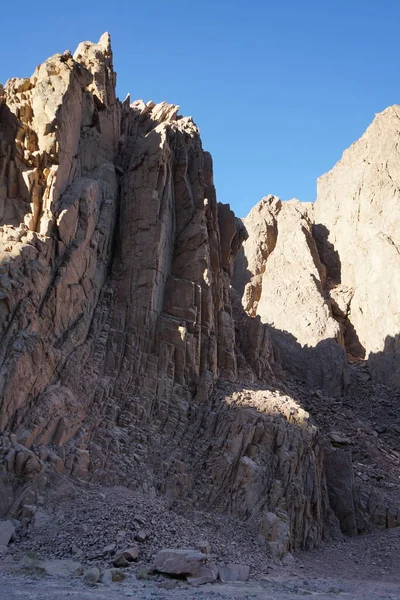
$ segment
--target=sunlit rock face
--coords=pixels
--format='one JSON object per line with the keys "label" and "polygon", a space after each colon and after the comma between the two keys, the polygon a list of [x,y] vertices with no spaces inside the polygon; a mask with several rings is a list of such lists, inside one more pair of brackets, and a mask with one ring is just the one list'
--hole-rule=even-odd
{"label": "sunlit rock face", "polygon": [[349,148],[331,171],[319,179],[316,205],[294,201],[284,202],[273,196],[265,197],[244,220],[249,236],[236,260],[233,284],[241,296],[244,309],[251,316],[258,315],[263,323],[269,324],[276,355],[285,368],[312,387],[317,387],[339,396],[346,388],[348,376],[343,347],[351,360],[368,359],[373,379],[400,386],[399,338],[400,326],[399,298],[400,292],[400,158],[399,150],[400,124],[400,107],[392,106],[377,116],[362,137]]}
{"label": "sunlit rock face", "polygon": [[277,360],[288,371],[312,388],[318,388],[338,397],[344,392],[347,381],[347,367],[342,328],[332,314],[332,305],[327,289],[326,267],[321,261],[313,234],[314,208],[311,203],[302,203],[296,200],[282,202],[272,195],[261,200],[244,220],[249,236],[236,260],[233,284],[242,296],[243,309],[252,317],[257,316],[262,322],[268,325]]}
{"label": "sunlit rock face", "polygon": [[381,380],[400,385],[400,348],[399,344],[400,322],[400,192],[400,107],[395,105],[378,114],[363,136],[349,148],[331,171],[318,180],[318,196],[315,207],[315,223],[324,225],[326,241],[323,245],[323,252],[333,271],[332,276],[335,287],[334,293],[342,305],[341,311],[346,314],[352,325],[352,330],[349,342],[351,353],[369,358],[373,375]]}

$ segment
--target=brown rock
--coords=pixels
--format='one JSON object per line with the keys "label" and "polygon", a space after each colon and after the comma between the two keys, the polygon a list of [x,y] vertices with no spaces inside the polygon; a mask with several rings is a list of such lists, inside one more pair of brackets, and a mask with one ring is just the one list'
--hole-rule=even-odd
{"label": "brown rock", "polygon": [[148,536],[146,532],[142,529],[141,529],[137,531],[135,535],[135,540],[139,542],[144,542],[147,538]]}
{"label": "brown rock", "polygon": [[184,549],[163,549],[157,553],[154,562],[154,569],[159,572],[174,575],[188,575],[196,577],[200,570],[206,563],[206,555],[196,550]]}
{"label": "brown rock", "polygon": [[197,586],[212,582],[217,580],[219,571],[217,565],[210,563],[201,566],[195,575],[187,576],[187,582],[194,586]]}
{"label": "brown rock", "polygon": [[137,560],[140,550],[139,546],[137,544],[121,552],[118,552],[113,560],[113,567],[124,567],[129,566],[129,564]]}
{"label": "brown rock", "polygon": [[[332,525],[325,476],[330,480],[331,501],[345,529],[352,531],[357,514],[346,514],[346,504],[355,500],[351,463],[338,475],[328,458],[324,466],[320,434],[303,406],[303,386],[297,398],[283,392],[282,368],[310,386],[337,396],[346,388],[347,367],[343,345],[348,349],[353,312],[358,307],[355,284],[343,259],[343,282],[337,281],[336,238],[327,242],[310,205],[267,197],[251,213],[243,226],[227,205],[217,205],[211,156],[203,150],[198,129],[190,118],[181,117],[175,104],[117,101],[110,39],[106,33],[96,45],[85,41],[74,53],[57,54],[38,67],[31,78],[9,81],[0,95],[0,431],[12,434],[0,436],[0,515],[22,515],[23,505],[34,506],[35,499],[24,497],[27,490],[42,492],[55,473],[84,480],[141,487],[150,493],[165,493],[168,502],[233,513],[255,531],[275,525],[263,520],[268,512],[280,519],[276,533],[265,533],[279,549],[315,548]],[[363,213],[374,223],[373,203],[364,189],[360,206],[360,243],[377,278]],[[384,220],[376,219],[380,241],[385,232],[384,253],[392,268],[396,236],[387,213]],[[397,201],[379,149],[379,179],[389,195],[393,214]],[[397,521],[382,509],[368,508],[369,498],[364,504],[378,523]],[[334,227],[340,200],[336,197],[326,222]],[[174,557],[176,568],[188,568],[191,558]],[[390,341],[386,357],[395,360],[397,350]],[[133,554],[117,556],[122,565],[137,558]],[[394,113],[379,122],[382,127],[395,122]],[[386,132],[390,150],[395,153],[394,138]],[[126,547],[123,536],[117,536],[117,547]],[[396,168],[389,160],[388,171],[396,176]],[[379,336],[384,318],[379,309]],[[344,239],[336,232],[339,249]],[[373,160],[371,147],[364,156]],[[395,310],[386,299],[386,311]],[[22,516],[28,525],[31,515]]]}
{"label": "brown rock", "polygon": [[[294,200],[282,203],[276,198],[271,196],[262,200],[244,220],[249,236],[243,247],[243,256],[238,255],[236,270],[236,290],[243,295],[242,302],[245,310],[252,317],[259,316],[262,323],[268,323],[276,357],[283,367],[305,381],[311,387],[318,387],[333,395],[341,395],[347,383],[347,367],[343,344],[341,328],[333,317],[330,302],[324,290],[326,275],[324,266],[321,262],[312,233],[313,217],[313,205]],[[242,263],[247,265],[245,271]]]}
{"label": "brown rock", "polygon": [[400,386],[400,369],[398,335],[400,331],[400,316],[396,299],[400,292],[400,233],[400,204],[397,182],[400,176],[398,139],[400,107],[395,104],[377,115],[363,136],[348,149],[333,169],[318,180],[318,195],[315,207],[315,220],[322,256],[328,267],[328,272],[339,288],[347,291],[345,314],[346,318],[346,344],[350,353],[356,356],[369,358],[374,378]]}

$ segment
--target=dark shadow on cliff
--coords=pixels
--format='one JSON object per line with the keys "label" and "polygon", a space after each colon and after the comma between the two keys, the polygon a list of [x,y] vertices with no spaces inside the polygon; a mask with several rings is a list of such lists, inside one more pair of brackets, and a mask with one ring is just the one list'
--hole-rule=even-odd
{"label": "dark shadow on cliff", "polygon": [[[302,346],[292,334],[261,323],[258,317],[252,319],[243,310],[234,290],[231,291],[232,303],[235,312],[236,338],[241,352],[259,378],[259,383],[275,381],[277,390],[287,385],[292,399],[310,413],[313,420],[322,431],[327,427],[332,431],[353,430],[357,439],[357,423],[372,421],[367,427],[371,428],[385,422],[387,410],[384,397],[380,407],[381,396],[372,402],[374,409],[369,417],[368,398],[377,392],[369,374],[366,383],[365,362],[349,365],[346,353],[336,339],[326,339],[314,346]],[[392,496],[371,482],[369,473],[358,478],[355,471],[357,461],[372,464],[383,452],[370,449],[370,442],[361,435],[362,442],[360,447],[348,438],[334,435],[332,440],[321,438],[324,449],[324,475],[326,479],[330,505],[339,521],[341,531],[347,535],[363,534],[375,527],[381,528],[392,527],[400,524],[400,519],[396,515],[396,495]],[[370,357],[369,362],[372,377],[400,388],[400,335],[387,338],[384,351]],[[268,361],[272,368],[273,378],[265,367],[265,357],[258,353],[258,339],[268,343]],[[391,440],[383,440],[384,444],[389,443],[386,459],[388,464],[387,471],[393,470],[394,457],[390,456]],[[341,411],[340,406],[347,407],[347,412]],[[252,336],[250,326],[254,328]]]}
{"label": "dark shadow on cliff", "polygon": [[336,250],[334,246],[329,240],[329,230],[324,224],[314,224],[312,227],[312,234],[316,244],[319,256],[327,271],[327,276],[334,285],[337,285],[341,283],[341,263],[338,251]]}
{"label": "dark shadow on cliff", "polygon": [[248,268],[248,261],[243,248],[241,248],[238,253],[235,259],[233,266],[233,272],[232,277],[231,284],[241,297],[243,296],[246,285],[249,283],[255,274],[251,272]]}
{"label": "dark shadow on cliff", "polygon": [[6,199],[0,201],[0,225],[11,225],[16,227],[23,223],[25,214],[30,213],[30,193],[22,176],[22,172],[29,169],[23,164],[23,157],[18,156],[18,150],[16,142],[22,125],[6,104],[0,104],[0,177],[5,176],[7,183]]}
{"label": "dark shadow on cliff", "polygon": [[341,284],[341,262],[339,254],[335,247],[329,240],[330,231],[324,224],[314,224],[312,227],[312,232],[321,262],[326,267],[326,282],[325,280],[326,293],[330,296],[330,300],[332,315],[338,322],[341,325],[346,352],[355,358],[365,358],[365,349],[362,345],[359,339],[355,328],[349,317],[351,299],[345,311],[337,304],[331,296],[331,291]]}
{"label": "dark shadow on cliff", "polygon": [[297,380],[311,389],[320,389],[329,395],[339,397],[345,394],[348,383],[347,358],[344,350],[335,339],[324,339],[315,346],[302,346],[291,333],[265,325],[270,334],[276,360],[284,370],[294,376]]}
{"label": "dark shadow on cliff", "polygon": [[389,335],[385,339],[383,351],[368,354],[368,363],[372,378],[388,385],[398,388],[400,388],[400,333],[393,336]]}

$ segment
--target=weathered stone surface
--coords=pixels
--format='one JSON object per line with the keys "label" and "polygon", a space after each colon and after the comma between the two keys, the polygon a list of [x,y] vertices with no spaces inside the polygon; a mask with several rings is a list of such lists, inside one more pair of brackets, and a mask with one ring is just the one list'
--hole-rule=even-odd
{"label": "weathered stone surface", "polygon": [[83,575],[83,579],[85,583],[92,586],[96,584],[100,579],[101,574],[100,570],[96,567],[92,567],[92,568],[86,570]]}
{"label": "weathered stone surface", "polygon": [[121,552],[118,552],[113,560],[113,566],[118,567],[125,567],[127,566],[138,558],[140,549],[137,543],[129,548]]}
{"label": "weathered stone surface", "polygon": [[281,365],[311,387],[320,388],[334,395],[341,395],[347,382],[346,359],[343,349],[343,338],[340,326],[333,317],[330,301],[324,290],[326,274],[312,235],[313,205],[294,200],[282,203],[276,197],[270,196],[263,199],[244,220],[249,236],[235,266],[234,284],[238,292],[243,294],[242,302],[245,310],[252,317],[259,316],[262,323],[268,323],[276,358]]}
{"label": "weathered stone surface", "polygon": [[[291,481],[295,489],[289,502],[292,547],[313,547],[321,539],[327,502],[317,438],[312,428],[299,426],[283,405],[272,420],[265,413],[268,399],[247,410],[252,394],[231,406],[228,392],[214,391],[217,381],[272,379],[273,350],[266,326],[245,313],[230,288],[234,259],[247,232],[227,205],[217,205],[210,154],[203,151],[198,129],[191,119],[181,117],[177,105],[117,101],[109,37],[105,34],[98,44],[82,43],[74,54],[54,55],[29,79],[9,82],[4,89],[0,117],[5,166],[1,172],[6,189],[0,239],[4,244],[0,275],[0,338],[0,427],[17,438],[5,437],[1,452],[8,477],[0,492],[1,514],[19,514],[23,505],[30,504],[20,493],[25,482],[45,486],[44,467],[78,478],[137,485],[154,480],[172,504],[186,498],[210,508],[224,502],[224,509],[253,520],[255,528],[264,511],[284,503]],[[309,458],[289,469],[286,457],[309,448]],[[266,230],[272,236],[268,251],[272,252],[274,228],[266,215]],[[273,199],[265,203],[277,214],[280,203]],[[25,177],[27,165],[33,174]]]}
{"label": "weathered stone surface", "polygon": [[[38,68],[30,79],[11,80],[0,91],[0,432],[0,516],[19,516],[26,526],[35,521],[49,472],[101,484],[139,486],[149,495],[164,494],[171,506],[179,503],[233,513],[262,535],[278,555],[298,548],[314,548],[329,533],[332,522],[319,432],[295,395],[291,397],[277,377],[283,367],[304,382],[337,396],[346,386],[346,366],[343,346],[349,338],[348,307],[353,287],[332,287],[336,263],[320,229],[313,227],[313,207],[295,201],[283,204],[275,197],[266,197],[251,213],[243,226],[227,205],[217,205],[211,156],[203,150],[198,129],[192,119],[179,116],[179,106],[116,100],[115,81],[109,35],[103,35],[98,44],[84,42],[74,54],[55,55]],[[280,518],[279,528],[268,521],[267,514]],[[116,546],[120,549],[129,543],[117,535]],[[381,508],[375,510],[376,522],[383,520]]]}
{"label": "weathered stone surface", "polygon": [[279,515],[271,512],[268,512],[264,515],[261,526],[261,533],[265,538],[268,548],[273,556],[280,558],[286,554],[287,554],[290,544],[290,539],[289,518],[287,514],[281,511],[280,510]]}
{"label": "weathered stone surface", "polygon": [[164,549],[158,552],[154,560],[154,569],[159,572],[174,575],[187,575],[197,577],[201,573],[201,569],[205,566],[207,557],[206,555],[198,551],[189,549]]}
{"label": "weathered stone surface", "polygon": [[398,310],[398,300],[400,292],[400,196],[399,192],[400,172],[400,160],[398,143],[400,107],[395,105],[378,114],[363,136],[349,148],[331,171],[319,179],[317,200],[315,206],[315,223],[319,229],[320,243],[329,274],[338,293],[345,294],[342,311],[346,316],[346,320],[349,351],[356,356],[364,356],[370,360],[373,376],[400,386],[399,334],[400,330],[400,314]]}
{"label": "weathered stone surface", "polygon": [[40,561],[35,561],[31,559],[27,559],[27,566],[35,566],[40,569],[41,569],[48,575],[55,577],[60,577],[69,578],[75,573],[81,570],[83,575],[83,569],[79,562],[67,559],[52,559]]}
{"label": "weathered stone surface", "polygon": [[233,285],[243,299],[244,309],[252,316],[256,315],[262,288],[262,277],[265,270],[267,259],[274,249],[277,241],[278,233],[277,218],[282,206],[280,199],[271,195],[265,197],[257,204],[253,208],[243,222],[249,237],[244,241],[235,261],[232,281]]}
{"label": "weathered stone surface", "polygon": [[218,566],[209,562],[208,564],[201,566],[197,572],[196,575],[187,577],[187,582],[194,586],[197,586],[212,582],[217,580],[219,571]]}

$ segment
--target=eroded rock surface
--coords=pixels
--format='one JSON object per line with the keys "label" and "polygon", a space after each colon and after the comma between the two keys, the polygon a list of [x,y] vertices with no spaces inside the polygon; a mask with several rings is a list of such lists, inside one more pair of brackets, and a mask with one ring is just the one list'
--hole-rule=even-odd
{"label": "eroded rock surface", "polygon": [[[313,207],[294,201],[282,204],[276,197],[267,197],[251,213],[244,226],[227,205],[217,205],[211,157],[202,147],[199,131],[192,119],[180,116],[178,105],[116,99],[110,39],[106,33],[97,44],[81,43],[75,53],[56,54],[37,69],[30,79],[8,81],[0,95],[0,517],[19,519],[18,537],[50,527],[46,509],[54,483],[72,479],[91,485],[121,485],[140,490],[153,502],[160,493],[170,509],[184,511],[190,508],[231,514],[246,524],[263,552],[278,558],[297,548],[311,549],[333,534],[365,532],[372,521],[362,516],[372,512],[389,517],[383,526],[398,525],[398,512],[388,512],[386,500],[356,491],[352,459],[338,480],[331,476],[339,452],[325,452],[327,438],[320,434],[316,419],[305,409],[310,387],[321,388],[323,397],[340,396],[349,384],[344,350],[348,311],[343,305],[352,294],[350,284],[334,300],[329,253],[313,229]],[[289,389],[282,380],[282,368],[309,386]],[[117,534],[116,540],[103,540],[110,546],[123,550]],[[336,501],[341,489],[348,491],[348,502]],[[348,504],[358,505],[347,520]]]}
{"label": "eroded rock surface", "polygon": [[312,388],[319,388],[338,397],[343,393],[347,382],[347,362],[343,348],[344,343],[341,327],[333,317],[330,297],[325,293],[326,269],[320,259],[315,241],[312,234],[313,216],[313,205],[295,200],[282,203],[274,195],[263,199],[244,220],[249,236],[237,258],[233,283],[239,293],[243,293],[242,302],[244,310],[252,317],[258,316],[262,323],[269,324],[269,329],[278,363]]}
{"label": "eroded rock surface", "polygon": [[400,159],[398,143],[400,132],[400,107],[395,105],[378,114],[363,136],[349,148],[331,171],[318,180],[318,197],[315,206],[315,221],[322,248],[335,289],[335,294],[341,298],[341,310],[347,318],[350,351],[353,355],[369,358],[374,377],[400,385],[400,363],[399,344],[400,322],[399,302],[400,288]]}
{"label": "eroded rock surface", "polygon": [[115,97],[115,81],[109,35],[105,34],[97,44],[82,43],[72,57],[70,52],[54,56],[36,70],[30,79],[8,81],[3,91],[0,118],[2,130],[1,302],[0,388],[1,392],[2,472],[1,513],[21,516],[24,528],[35,521],[36,507],[46,488],[49,471],[94,482],[129,483],[151,494],[164,493],[171,505],[182,502],[231,512],[248,521],[262,537],[263,513],[276,510],[286,522],[288,534],[283,549],[317,546],[326,529],[325,518],[329,508],[317,431],[308,423],[296,401],[290,398],[271,403],[270,392],[244,395],[233,402],[225,385],[236,385],[239,376],[254,385],[259,379],[272,380],[273,349],[265,326],[233,306],[230,287],[234,259],[247,233],[228,205],[217,205],[210,154],[203,151],[198,129],[191,119],[181,117],[177,105],[125,101],[122,105]]}

